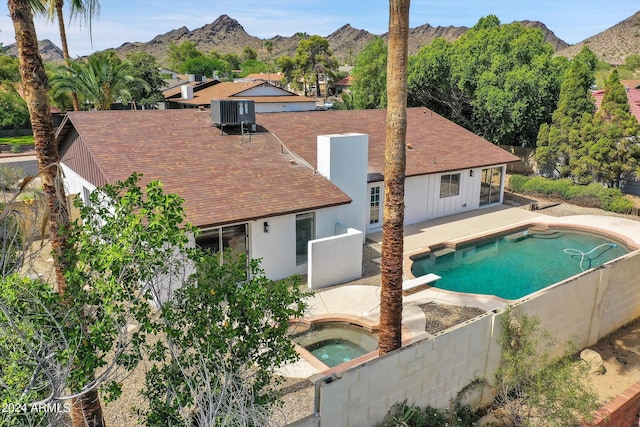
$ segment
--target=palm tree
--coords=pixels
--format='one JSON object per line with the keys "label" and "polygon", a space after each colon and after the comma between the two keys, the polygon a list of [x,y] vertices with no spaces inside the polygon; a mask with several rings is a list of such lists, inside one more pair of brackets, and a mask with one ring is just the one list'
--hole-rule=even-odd
{"label": "palm tree", "polygon": [[[54,136],[48,93],[48,82],[42,60],[38,48],[38,41],[33,20],[31,0],[8,0],[8,7],[14,27],[24,93],[29,110],[34,137],[35,148],[43,189],[47,197],[49,216],[49,229],[53,255],[57,289],[64,300],[67,283],[64,276],[66,265],[63,255],[69,245],[63,229],[69,225],[69,212],[62,183],[62,174],[59,165],[59,155]],[[88,426],[99,427],[105,425],[97,390],[93,389],[84,395],[75,399],[72,403],[72,421],[74,427]]]}
{"label": "palm tree", "polygon": [[[54,20],[54,15],[58,23],[59,30],[62,47],[63,57],[66,64],[69,68],[71,59],[69,53],[63,13],[64,0],[32,0],[31,2],[34,9],[38,12],[45,13],[49,19]],[[99,14],[100,6],[98,0],[71,0],[71,16],[78,14],[84,16],[86,21],[89,26],[89,32],[91,36],[91,20]],[[80,107],[76,92],[71,93],[73,105],[75,111],[79,111]]]}
{"label": "palm tree", "polygon": [[382,355],[401,347],[402,343],[401,329],[402,325],[402,271],[403,249],[404,195],[404,185],[406,165],[406,154],[405,150],[407,117],[406,108],[409,16],[410,0],[390,0],[389,36],[387,72],[387,90],[388,104],[387,111],[384,180],[385,185],[384,198],[381,274],[382,275],[380,311],[379,354]]}
{"label": "palm tree", "polygon": [[52,93],[56,96],[66,92],[75,92],[80,95],[97,110],[108,110],[116,100],[126,100],[131,99],[130,88],[139,87],[149,90],[149,86],[144,80],[132,76],[129,64],[120,60],[116,57],[107,53],[96,53],[83,60],[71,61],[69,66],[63,66],[51,78]]}
{"label": "palm tree", "polygon": [[269,77],[270,71],[270,62],[271,54],[273,50],[274,46],[272,41],[268,40],[267,39],[264,43],[265,50],[267,51],[267,74],[268,74],[267,78],[270,84],[270,75]]}

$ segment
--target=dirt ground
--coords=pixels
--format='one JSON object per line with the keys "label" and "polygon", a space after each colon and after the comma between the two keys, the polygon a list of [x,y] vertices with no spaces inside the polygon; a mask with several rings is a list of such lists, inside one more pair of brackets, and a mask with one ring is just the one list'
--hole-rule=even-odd
{"label": "dirt ground", "polygon": [[595,345],[590,348],[598,353],[602,357],[604,369],[600,370],[594,370],[591,374],[591,379],[601,401],[606,402],[610,401],[640,379],[640,320],[636,320],[601,340]]}

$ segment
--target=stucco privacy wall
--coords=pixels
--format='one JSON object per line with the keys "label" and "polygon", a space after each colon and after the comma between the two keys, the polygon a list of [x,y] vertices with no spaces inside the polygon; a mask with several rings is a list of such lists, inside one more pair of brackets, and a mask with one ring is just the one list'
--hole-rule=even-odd
{"label": "stucco privacy wall", "polygon": [[[349,205],[342,206],[338,214],[337,222],[347,227],[362,231],[366,230],[367,213],[369,208],[367,189],[368,153],[368,135],[354,133],[352,134],[322,135],[317,137],[317,168],[319,173],[333,183],[353,200]],[[364,234],[362,234],[362,243],[364,243]]]}
{"label": "stucco privacy wall", "polygon": [[310,241],[308,245],[308,252],[309,256],[307,282],[310,289],[314,290],[358,279],[362,276],[362,259],[363,255],[362,246],[363,232],[350,228],[344,234]]}
{"label": "stucco privacy wall", "polygon": [[[387,355],[319,381],[316,388],[317,416],[298,422],[295,426],[347,427],[374,425],[382,420],[391,406],[406,399],[421,406],[447,407],[451,398],[476,378],[492,379],[501,359],[500,333],[501,313],[488,312],[477,318],[428,339],[409,345]],[[597,269],[521,300],[517,305],[526,314],[539,316],[542,327],[558,338],[558,351],[567,339],[573,338],[581,348],[591,345],[640,315],[640,286],[636,285],[640,273],[640,253],[635,252]]]}

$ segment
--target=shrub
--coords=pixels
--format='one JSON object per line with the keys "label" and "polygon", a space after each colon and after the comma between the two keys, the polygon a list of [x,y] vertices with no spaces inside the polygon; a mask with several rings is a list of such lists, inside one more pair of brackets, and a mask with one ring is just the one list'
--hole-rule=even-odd
{"label": "shrub", "polygon": [[580,206],[601,208],[610,211],[620,213],[630,213],[633,208],[633,203],[629,200],[625,198],[620,190],[616,188],[608,188],[598,183],[592,183],[588,185],[580,185],[575,183],[569,179],[552,179],[540,177],[529,177],[518,175],[512,175],[510,179],[510,186],[514,192],[529,194],[537,194],[561,199]]}

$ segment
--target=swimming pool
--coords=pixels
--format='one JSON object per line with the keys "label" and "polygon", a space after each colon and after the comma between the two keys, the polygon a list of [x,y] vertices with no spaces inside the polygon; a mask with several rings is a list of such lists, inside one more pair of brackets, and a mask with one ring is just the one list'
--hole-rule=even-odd
{"label": "swimming pool", "polygon": [[481,240],[457,245],[434,245],[431,251],[411,257],[411,273],[416,277],[430,273],[434,273],[442,277],[432,285],[440,289],[466,293],[493,295],[508,300],[518,299],[584,271],[601,265],[627,253],[628,249],[619,241],[604,236],[566,229],[539,230],[535,228],[528,228]]}

